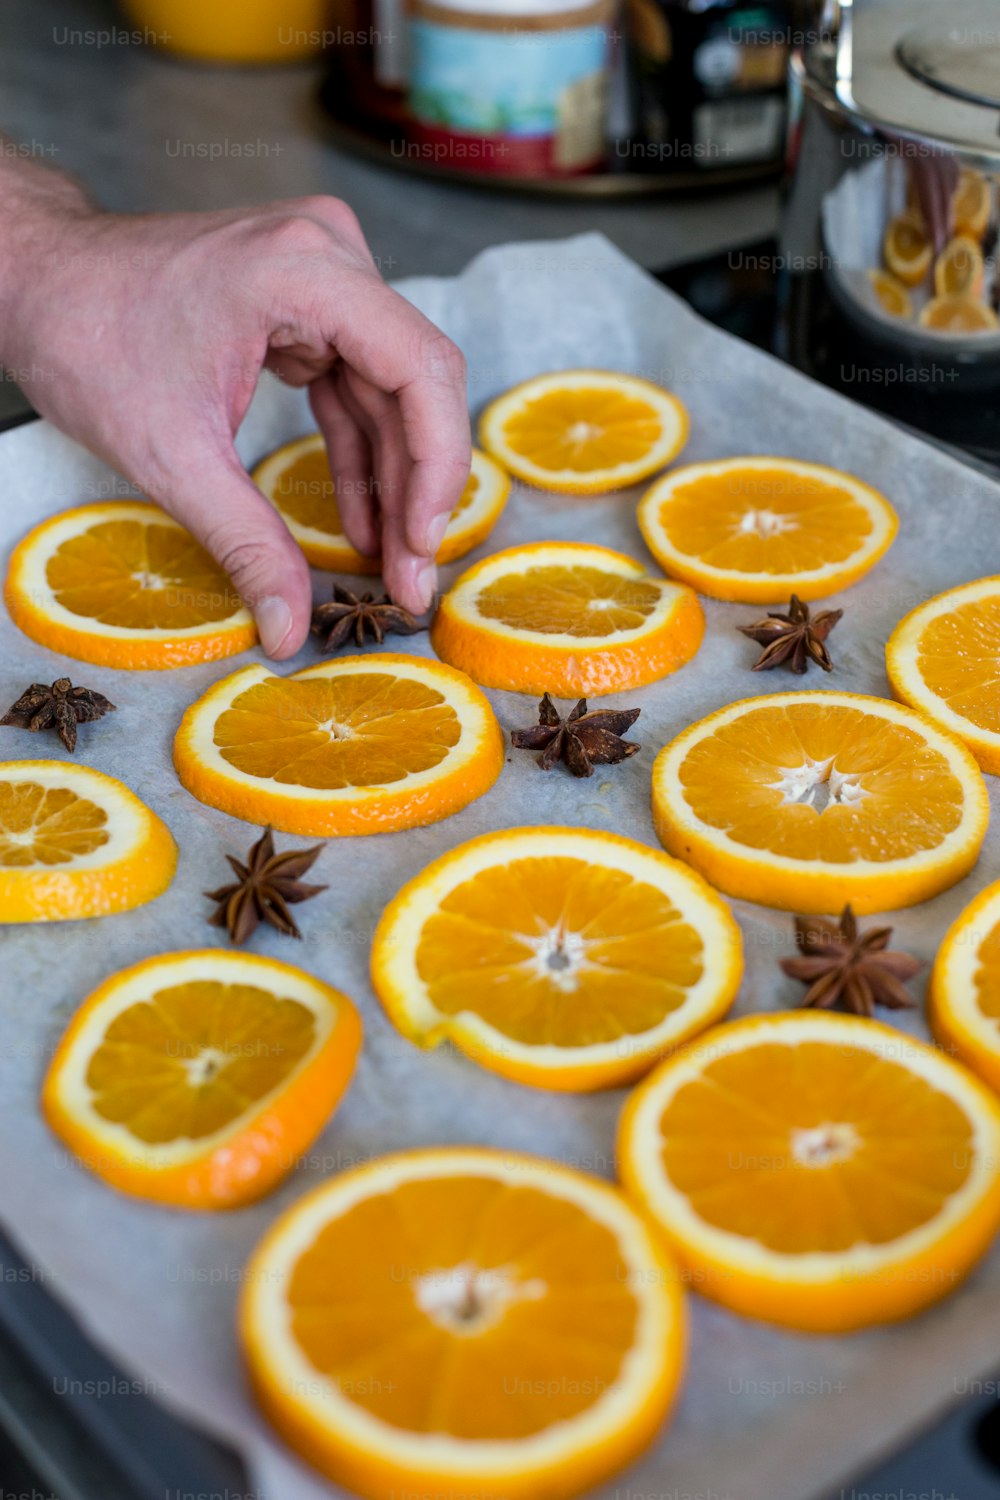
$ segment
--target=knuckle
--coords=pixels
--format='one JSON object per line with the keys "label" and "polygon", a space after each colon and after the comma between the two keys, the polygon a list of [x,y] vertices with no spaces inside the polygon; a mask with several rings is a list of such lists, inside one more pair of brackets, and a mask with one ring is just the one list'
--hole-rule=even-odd
{"label": "knuckle", "polygon": [[422,363],[425,371],[433,380],[448,383],[465,383],[467,367],[465,358],[458,346],[441,330],[435,329],[428,336],[424,342],[422,353]]}
{"label": "knuckle", "polygon": [[316,219],[307,214],[292,211],[277,216],[268,224],[265,233],[269,253],[278,256],[300,257],[330,254],[331,246],[329,231]]}

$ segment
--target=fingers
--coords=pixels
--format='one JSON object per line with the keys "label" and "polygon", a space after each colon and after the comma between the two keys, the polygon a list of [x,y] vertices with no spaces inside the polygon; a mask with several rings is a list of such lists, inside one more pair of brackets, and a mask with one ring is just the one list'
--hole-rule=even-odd
{"label": "fingers", "polygon": [[274,507],[256,489],[234,455],[204,452],[188,455],[187,472],[198,475],[197,489],[175,484],[167,494],[154,497],[197,538],[228,575],[234,587],[254,613],[263,648],[272,657],[284,659],[299,649],[308,634],[312,603],[310,574],[304,557]]}
{"label": "fingers", "polygon": [[373,463],[368,438],[362,424],[349,409],[338,388],[342,378],[342,370],[335,369],[311,383],[309,390],[311,408],[325,441],[337,495],[337,503],[346,536],[359,553],[367,557],[378,556],[381,545],[381,531],[376,496],[373,492]]}
{"label": "fingers", "polygon": [[463,492],[471,460],[471,441],[465,389],[465,363],[455,344],[400,296],[375,278],[355,278],[352,293],[330,310],[336,321],[335,344],[343,361],[377,391],[396,395],[399,405],[402,440],[408,465],[403,507],[383,537],[384,553],[394,552],[412,579],[416,577],[418,560],[433,560],[451,513]]}

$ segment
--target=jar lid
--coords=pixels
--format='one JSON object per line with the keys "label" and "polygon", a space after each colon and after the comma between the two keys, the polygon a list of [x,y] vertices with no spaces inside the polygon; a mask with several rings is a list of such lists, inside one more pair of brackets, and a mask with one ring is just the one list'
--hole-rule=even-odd
{"label": "jar lid", "polygon": [[810,36],[803,51],[804,66],[813,86],[834,95],[841,109],[860,124],[888,137],[898,136],[929,148],[955,152],[970,163],[995,172],[1000,165],[1000,140],[997,133],[997,112],[1000,107],[1000,3],[996,0],[835,0],[824,7],[831,27],[822,37]]}

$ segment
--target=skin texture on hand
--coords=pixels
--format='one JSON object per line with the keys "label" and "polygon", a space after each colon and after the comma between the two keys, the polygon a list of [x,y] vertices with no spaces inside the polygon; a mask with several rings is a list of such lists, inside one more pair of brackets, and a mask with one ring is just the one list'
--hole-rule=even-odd
{"label": "skin texture on hand", "polygon": [[186,526],[219,562],[255,613],[265,651],[283,659],[299,648],[308,631],[312,595],[307,564],[279,515],[253,486],[232,445],[264,366],[292,385],[307,386],[313,413],[328,445],[345,533],[358,551],[382,556],[385,585],[395,601],[419,614],[430,604],[436,580],[433,556],[469,473],[470,445],[463,356],[447,337],[381,280],[352,211],[338,199],[317,197],[215,213],[120,216],[95,211],[69,180],[29,162],[0,163],[0,192],[8,227],[0,253],[0,359],[19,380],[36,409],[111,465]]}

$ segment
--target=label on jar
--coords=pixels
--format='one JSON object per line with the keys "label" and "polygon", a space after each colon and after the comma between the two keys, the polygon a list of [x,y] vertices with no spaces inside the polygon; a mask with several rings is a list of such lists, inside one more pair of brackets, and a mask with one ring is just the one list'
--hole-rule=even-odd
{"label": "label on jar", "polygon": [[[478,30],[417,17],[410,27],[410,108],[424,141],[435,145],[441,164],[473,165],[479,170],[537,175],[587,170],[603,157],[606,108],[606,31],[598,24],[567,28],[519,29],[513,20],[509,28]],[[454,143],[453,162],[449,160],[448,139]]]}
{"label": "label on jar", "polygon": [[696,159],[715,165],[744,163],[769,160],[777,156],[781,148],[785,117],[784,101],[776,96],[755,97],[747,96],[699,104],[692,113],[692,129]]}

